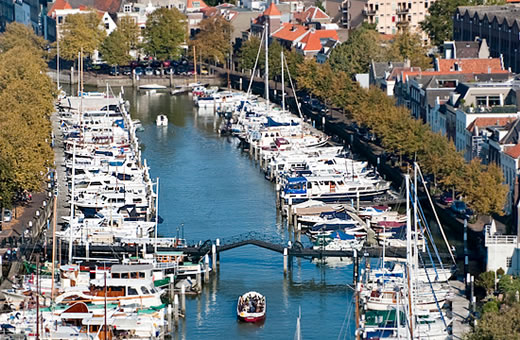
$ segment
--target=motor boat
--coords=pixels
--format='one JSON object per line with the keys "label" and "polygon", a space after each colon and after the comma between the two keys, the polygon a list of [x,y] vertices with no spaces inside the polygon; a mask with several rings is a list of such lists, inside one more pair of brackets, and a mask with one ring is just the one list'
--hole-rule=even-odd
{"label": "motor boat", "polygon": [[139,88],[141,90],[155,90],[166,89],[167,87],[162,85],[154,84],[146,84],[144,85],[140,85]]}
{"label": "motor boat", "polygon": [[163,114],[159,115],[158,115],[156,119],[156,125],[159,126],[167,126],[168,124],[168,119],[166,115],[161,115]]}
{"label": "motor boat", "polygon": [[266,312],[266,300],[264,296],[257,292],[252,291],[244,294],[238,298],[237,309],[237,316],[240,321],[249,322],[259,322],[265,320]]}

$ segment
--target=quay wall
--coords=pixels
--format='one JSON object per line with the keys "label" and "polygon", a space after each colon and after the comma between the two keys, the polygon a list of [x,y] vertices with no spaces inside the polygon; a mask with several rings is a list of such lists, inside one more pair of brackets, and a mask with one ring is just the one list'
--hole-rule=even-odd
{"label": "quay wall", "polygon": [[[152,84],[156,84],[169,87],[184,86],[194,82],[194,77],[192,76],[169,75],[159,76],[144,76],[135,77],[123,75],[117,76],[113,76],[106,74],[99,74],[91,72],[84,72],[84,77],[83,84],[89,86],[95,86],[101,88],[106,87],[107,83],[112,87],[138,87],[141,85]],[[223,80],[217,75],[199,75],[196,80],[204,84],[208,84],[212,86],[220,86],[223,84]],[[60,72],[60,83],[70,85],[78,83],[77,74],[72,74],[68,70]],[[48,70],[47,74],[55,83],[57,80],[57,74],[55,70]]]}

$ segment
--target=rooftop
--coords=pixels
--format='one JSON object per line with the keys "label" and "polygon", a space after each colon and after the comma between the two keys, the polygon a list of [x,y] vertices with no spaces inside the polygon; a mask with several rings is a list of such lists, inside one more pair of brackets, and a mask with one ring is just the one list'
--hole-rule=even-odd
{"label": "rooftop", "polygon": [[510,27],[516,22],[520,25],[520,4],[515,4],[511,3],[506,5],[486,6],[464,6],[458,7],[458,10],[461,15],[465,15],[467,12],[470,17],[478,16],[479,20],[483,19],[487,16],[489,22],[491,22],[496,18],[499,24],[502,24],[505,20]]}
{"label": "rooftop", "polygon": [[450,72],[459,71],[467,73],[494,73],[502,71],[508,72],[503,69],[503,68],[500,58],[493,58],[491,59],[437,59],[436,65],[437,71],[444,72]]}
{"label": "rooftop", "polygon": [[520,144],[517,144],[511,147],[506,147],[505,149],[505,153],[511,157],[515,159],[520,157]]}
{"label": "rooftop", "polygon": [[510,117],[491,118],[485,117],[479,117],[474,120],[467,128],[468,131],[473,132],[475,128],[479,128],[480,129],[488,127],[506,126],[516,120],[516,118]]}
{"label": "rooftop", "polygon": [[271,2],[271,3],[269,6],[263,13],[264,16],[281,16],[281,12],[280,11],[274,3],[275,2]]}

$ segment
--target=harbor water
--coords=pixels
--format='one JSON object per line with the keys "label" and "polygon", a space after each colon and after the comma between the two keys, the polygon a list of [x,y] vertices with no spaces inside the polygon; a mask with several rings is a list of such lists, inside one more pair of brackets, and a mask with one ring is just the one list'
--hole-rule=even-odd
{"label": "harbor water", "polygon": [[[216,131],[219,121],[211,112],[199,113],[188,95],[172,96],[166,93],[149,94],[127,91],[124,98],[129,101],[132,117],[141,120],[145,131],[138,133],[142,149],[142,156],[147,162],[152,177],[160,178],[159,197],[159,214],[164,221],[159,227],[159,235],[169,237],[183,234],[187,240],[221,239],[250,232],[260,232],[287,242],[294,236],[276,210],[274,185],[266,179],[247,153],[242,153],[233,137],[220,137]],[[352,339],[354,329],[354,309],[352,289],[352,265],[345,259],[335,264],[312,263],[309,259],[293,259],[293,270],[285,278],[283,272],[283,258],[281,254],[253,246],[246,246],[223,252],[220,256],[219,272],[211,274],[211,278],[199,296],[187,298],[186,316],[174,338],[183,339],[292,339],[296,329],[296,320],[301,308],[301,332],[305,339]],[[262,325],[239,323],[236,318],[236,304],[238,296],[248,291],[257,291],[267,297],[267,319]],[[155,126],[155,117],[160,114],[166,114],[170,122],[167,127]]]}

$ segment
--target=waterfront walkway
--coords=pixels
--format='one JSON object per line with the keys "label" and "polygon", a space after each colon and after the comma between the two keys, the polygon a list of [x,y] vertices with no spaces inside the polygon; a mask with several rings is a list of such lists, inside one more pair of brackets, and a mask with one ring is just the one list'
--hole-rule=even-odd
{"label": "waterfront walkway", "polygon": [[470,309],[469,300],[466,298],[464,282],[458,280],[454,280],[449,282],[451,287],[451,296],[450,301],[452,306],[451,310],[453,319],[452,330],[453,335],[452,339],[463,339],[465,334],[469,332],[471,328],[469,324],[470,316]]}

